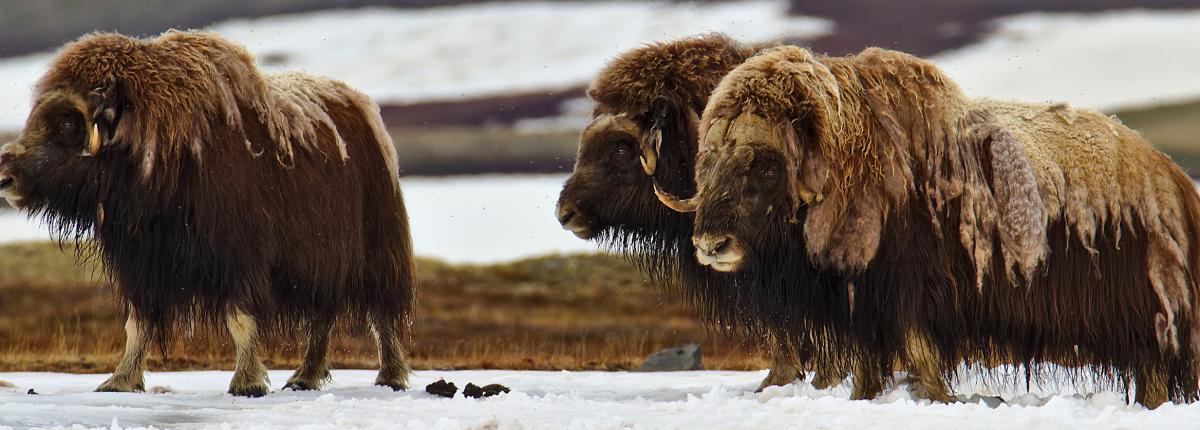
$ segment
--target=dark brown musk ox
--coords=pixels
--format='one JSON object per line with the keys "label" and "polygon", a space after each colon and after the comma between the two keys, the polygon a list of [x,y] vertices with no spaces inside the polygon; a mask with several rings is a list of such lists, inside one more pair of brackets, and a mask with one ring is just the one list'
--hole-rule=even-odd
{"label": "dark brown musk ox", "polygon": [[819,57],[799,48],[783,47],[752,58],[730,73],[714,92],[702,116],[697,173],[698,193],[686,201],[664,195],[664,202],[682,211],[696,210],[695,241],[708,252],[702,262],[724,273],[771,270],[759,260],[788,248],[841,275],[839,281],[816,287],[847,291],[850,339],[883,355],[876,366],[893,357],[923,372],[922,386],[937,390],[961,361],[974,365],[1007,361],[1024,365],[1026,383],[1056,375],[1116,388],[1136,385],[1136,401],[1148,407],[1197,399],[1200,373],[1200,306],[1200,201],[1191,181],[1172,161],[1114,118],[1061,104],[1030,104],[970,98],[931,63],[901,53],[873,48],[845,58]]}
{"label": "dark brown musk ox", "polygon": [[126,352],[113,375],[97,391],[142,391],[147,343],[165,341],[173,329],[226,326],[236,345],[236,369],[228,392],[245,397],[269,393],[266,370],[256,354],[259,340],[303,331],[309,337],[304,361],[284,388],[316,390],[329,378],[327,354],[330,332],[335,323],[367,323],[379,342],[381,368],[375,383],[398,390],[406,388],[409,371],[405,347],[416,288],[406,213],[399,186],[396,153],[373,101],[340,82],[296,73],[261,75],[245,49],[214,34],[171,31],[148,41],[106,33],[88,35],[63,47],[36,86],[33,109],[19,138],[0,149],[0,188],[10,204],[46,219],[61,239],[89,241],[128,310]]}
{"label": "dark brown musk ox", "polygon": [[[770,324],[794,317],[787,310],[786,289],[779,283],[780,291],[762,291],[760,298],[741,294],[748,289],[735,287],[736,278],[709,271],[692,258],[692,215],[675,213],[662,206],[654,195],[655,184],[674,193],[692,193],[698,115],[720,78],[754,53],[756,48],[736,42],[718,33],[653,44],[628,51],[609,62],[598,74],[587,93],[597,103],[590,122],[582,133],[575,169],[561,192],[555,213],[563,227],[583,239],[599,241],[632,260],[657,283],[668,285],[682,292],[692,308],[723,331],[739,333],[753,339],[766,338],[772,349],[772,369],[759,388],[787,384],[805,375],[800,364],[811,356],[807,341],[790,342],[790,338],[773,336]],[[819,366],[813,385],[826,388],[841,381],[846,373],[828,366]],[[773,307],[770,314],[753,310],[755,300],[758,307]]]}

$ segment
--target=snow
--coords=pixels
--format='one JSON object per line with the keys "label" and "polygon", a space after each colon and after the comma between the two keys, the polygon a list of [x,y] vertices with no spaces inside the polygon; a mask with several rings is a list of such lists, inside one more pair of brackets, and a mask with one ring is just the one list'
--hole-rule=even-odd
{"label": "snow", "polygon": [[[553,253],[593,252],[598,249],[596,245],[579,239],[559,226],[554,214],[554,208],[566,175],[479,175],[442,178],[406,177],[401,179],[416,254],[455,263],[483,263],[500,262]],[[28,219],[22,212],[0,211],[0,243],[50,240],[50,235],[45,225],[38,220]]]}
{"label": "snow", "polygon": [[[585,85],[605,62],[618,53],[646,43],[710,31],[722,31],[744,40],[769,40],[784,37],[811,37],[834,31],[829,20],[786,16],[786,1],[752,0],[732,3],[635,2],[535,2],[489,3],[422,9],[374,8],[324,11],[218,23],[208,28],[247,46],[267,71],[302,70],[343,80],[385,103],[445,100],[536,91],[555,91]],[[1193,72],[1200,64],[1200,10],[1166,11],[1127,10],[1099,13],[1031,13],[997,19],[995,30],[979,42],[933,58],[971,95],[1030,101],[1066,101],[1074,105],[1110,110],[1189,100],[1200,97],[1200,81]],[[22,128],[34,82],[42,74],[52,54],[45,53],[0,60],[0,130],[13,131]],[[529,127],[562,127],[542,122]]]}
{"label": "snow", "polygon": [[[1101,391],[1052,390],[1048,391],[990,390],[970,381],[955,386],[961,398],[999,395],[1010,402],[991,407],[980,401],[943,405],[914,400],[903,382],[873,401],[849,401],[849,382],[829,390],[817,390],[805,381],[759,393],[752,392],[765,372],[703,371],[663,373],[507,371],[417,371],[411,391],[397,393],[370,385],[376,372],[367,370],[334,370],[332,383],[322,392],[275,392],[258,399],[235,398],[225,393],[232,372],[222,371],[147,373],[147,387],[163,387],[167,394],[90,392],[108,376],[47,373],[0,373],[0,379],[14,383],[18,388],[0,390],[0,426],[26,427],[201,428],[238,429],[309,428],[516,429],[660,429],[814,428],[847,429],[869,428],[1044,429],[1193,428],[1200,416],[1200,403],[1185,405],[1166,404],[1153,411],[1125,403],[1123,394]],[[462,388],[468,381],[480,385],[500,382],[513,392],[486,399],[438,398],[424,392],[422,387],[442,377]],[[272,385],[277,391],[291,371],[271,371]],[[32,387],[39,395],[25,395]]]}
{"label": "snow", "polygon": [[999,19],[994,33],[978,43],[938,56],[934,60],[970,95],[1027,101],[1065,101],[1074,105],[1106,110],[1146,106],[1192,100],[1200,96],[1200,81],[1195,72],[1200,66],[1200,11],[1159,11],[1128,10],[1093,14],[1066,13],[1054,14],[1039,13],[1025,14]]}
{"label": "snow", "polygon": [[599,248],[592,243],[579,239],[561,228],[553,212],[567,175],[484,175],[442,178],[402,178],[401,182],[410,218],[415,254],[434,257],[452,262],[475,263],[498,262],[551,253],[594,252]]}
{"label": "snow", "polygon": [[[706,4],[658,1],[652,2],[555,2],[523,1],[418,9],[373,8],[325,11],[222,22],[207,28],[246,46],[259,60],[260,67],[268,71],[301,70],[342,80],[384,103],[442,100],[537,91],[555,91],[584,86],[607,60],[621,52],[654,41],[710,32],[723,32],[746,41],[772,40],[787,37],[811,37],[830,32],[831,24],[825,20],[787,15],[788,2],[779,0],[754,0]],[[27,113],[31,88],[51,57],[43,54],[0,60],[0,130],[19,130]]]}

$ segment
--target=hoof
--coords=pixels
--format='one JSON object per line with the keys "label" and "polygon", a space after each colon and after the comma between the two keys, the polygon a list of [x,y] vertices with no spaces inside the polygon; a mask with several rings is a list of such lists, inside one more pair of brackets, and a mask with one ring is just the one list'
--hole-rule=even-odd
{"label": "hoof", "polygon": [[407,383],[402,381],[396,381],[376,380],[374,384],[377,386],[389,387],[394,391],[406,391],[408,388]]}
{"label": "hoof", "polygon": [[818,371],[811,383],[813,387],[819,390],[826,390],[841,384],[845,377],[840,378],[827,372],[822,372]]}
{"label": "hoof", "polygon": [[947,404],[958,403],[958,399],[950,392],[948,387],[944,384],[935,383],[941,381],[935,381],[933,386],[929,386],[914,376],[910,376],[896,383],[908,383],[910,395],[915,399],[924,400],[928,400],[932,402]]}
{"label": "hoof", "polygon": [[760,393],[769,387],[776,386],[782,387],[790,384],[793,381],[787,381],[777,380],[773,378],[769,375],[767,378],[762,381],[755,391],[756,393]]}
{"label": "hoof", "polygon": [[95,389],[96,392],[144,392],[145,390],[143,381],[140,380],[136,381],[121,380],[115,377],[111,377]]}
{"label": "hoof", "polygon": [[790,367],[772,368],[754,392],[761,392],[767,388],[773,386],[785,386],[791,384],[796,381],[803,381],[806,377],[805,372],[796,368]]}
{"label": "hoof", "polygon": [[269,393],[270,389],[265,383],[259,383],[257,384],[250,384],[239,386],[231,386],[228,392],[234,396],[255,398],[264,396]]}
{"label": "hoof", "polygon": [[321,389],[320,384],[312,382],[300,380],[293,380],[287,382],[283,388],[284,390],[301,391],[317,391]]}

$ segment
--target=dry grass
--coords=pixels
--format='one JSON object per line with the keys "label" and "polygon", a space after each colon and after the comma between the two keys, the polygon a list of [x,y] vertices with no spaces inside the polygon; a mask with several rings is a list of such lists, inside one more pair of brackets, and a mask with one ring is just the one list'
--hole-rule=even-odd
{"label": "dry grass", "polygon": [[[610,370],[635,368],[644,356],[662,347],[688,342],[702,343],[707,369],[756,369],[766,367],[755,348],[706,332],[677,301],[647,284],[637,272],[615,257],[586,255],[536,258],[503,265],[457,266],[426,259],[418,262],[422,287],[415,327],[414,367],[425,369],[472,368]],[[0,245],[0,371],[109,372],[115,364],[123,347],[122,316],[110,290],[89,265],[76,265],[71,246],[64,251],[51,244]],[[164,354],[156,353],[151,357],[151,370],[232,369],[232,345],[224,333],[198,332],[172,341]],[[374,368],[376,354],[367,334],[344,328],[335,338],[330,359],[339,368]],[[291,368],[299,363],[301,339],[281,339],[266,347],[265,359],[271,368]]]}

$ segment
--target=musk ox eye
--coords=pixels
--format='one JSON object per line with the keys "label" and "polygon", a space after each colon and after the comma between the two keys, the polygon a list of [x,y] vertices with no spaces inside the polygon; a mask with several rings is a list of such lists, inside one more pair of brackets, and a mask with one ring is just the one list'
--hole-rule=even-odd
{"label": "musk ox eye", "polygon": [[766,178],[775,178],[777,175],[777,171],[775,167],[773,166],[768,166],[763,170],[762,175]]}
{"label": "musk ox eye", "polygon": [[626,161],[630,159],[632,154],[630,150],[625,145],[621,145],[614,148],[612,153],[613,157],[616,161]]}
{"label": "musk ox eye", "polygon": [[59,124],[60,134],[64,136],[68,136],[74,133],[78,129],[78,125],[73,117],[65,117]]}

